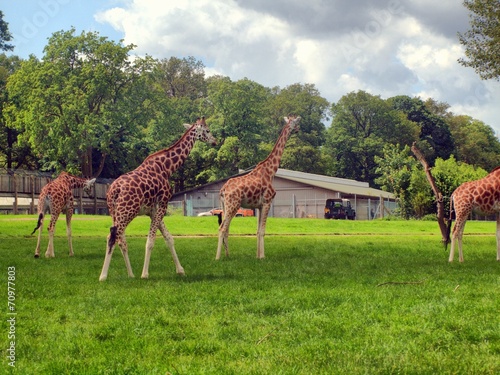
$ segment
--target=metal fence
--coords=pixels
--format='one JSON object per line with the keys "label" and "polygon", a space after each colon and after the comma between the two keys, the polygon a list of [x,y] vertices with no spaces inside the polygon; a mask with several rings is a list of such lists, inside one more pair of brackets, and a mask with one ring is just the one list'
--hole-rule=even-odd
{"label": "metal fence", "polygon": [[[275,199],[272,204],[269,214],[270,217],[290,218],[324,218],[325,198],[313,198],[297,199],[294,194],[290,199]],[[350,200],[353,207],[356,212],[356,219],[361,220],[369,220],[386,216],[391,215],[398,205],[395,202],[381,199],[358,199]],[[186,216],[196,216],[201,213],[209,211],[214,208],[220,208],[220,206],[217,194],[210,194],[205,198],[199,197],[195,199],[191,196],[185,196],[183,200],[172,201],[168,204],[172,209],[176,208],[183,211]]]}

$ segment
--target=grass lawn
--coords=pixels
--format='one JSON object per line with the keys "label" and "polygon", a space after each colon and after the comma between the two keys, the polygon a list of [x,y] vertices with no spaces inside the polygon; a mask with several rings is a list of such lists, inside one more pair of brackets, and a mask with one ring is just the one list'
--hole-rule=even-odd
{"label": "grass lawn", "polygon": [[[55,259],[44,258],[48,238],[44,228],[41,258],[33,259],[37,236],[29,235],[37,223],[34,216],[0,216],[0,259],[3,284],[3,317],[0,324],[3,353],[0,374],[404,374],[500,374],[500,263],[496,261],[495,222],[467,222],[464,240],[464,264],[448,263],[448,253],[443,250],[437,223],[417,221],[331,221],[319,219],[268,219],[266,242],[266,259],[256,260],[255,218],[234,218],[229,241],[230,257],[215,261],[217,224],[216,217],[189,218],[174,216],[165,218],[165,223],[174,236],[178,256],[187,276],[178,276],[163,239],[158,235],[151,261],[148,280],[140,279],[149,222],[144,216],[134,220],[127,230],[130,258],[136,278],[128,279],[121,251],[115,250],[106,282],[98,282],[111,221],[109,217],[74,216],[73,225],[74,258],[68,256],[64,216],[59,220],[55,240]],[[15,273],[13,283],[15,316],[8,310],[8,290],[9,266]],[[8,350],[13,340],[15,349],[15,368],[9,365]],[[15,324],[8,322],[14,316]]]}

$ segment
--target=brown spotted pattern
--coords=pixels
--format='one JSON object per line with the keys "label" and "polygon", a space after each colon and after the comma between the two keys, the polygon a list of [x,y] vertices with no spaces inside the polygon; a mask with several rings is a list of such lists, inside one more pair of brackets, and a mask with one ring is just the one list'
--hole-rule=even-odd
{"label": "brown spotted pattern", "polygon": [[228,247],[228,238],[230,223],[240,207],[256,209],[258,225],[257,230],[257,258],[264,258],[264,239],[266,222],[272,201],[276,193],[272,185],[274,177],[279,167],[280,161],[287,141],[289,137],[293,132],[297,132],[299,128],[300,117],[290,116],[285,118],[286,123],[272,151],[268,157],[257,165],[251,172],[245,175],[229,179],[220,190],[220,200],[224,216],[223,220],[219,228],[219,237],[216,258],[220,260],[222,245],[224,245],[226,256],[229,256]]}
{"label": "brown spotted pattern", "polygon": [[69,255],[74,256],[72,245],[71,219],[74,211],[73,189],[79,188],[83,188],[84,192],[90,195],[92,187],[95,183],[95,179],[89,179],[81,178],[62,172],[56,179],[50,182],[42,188],[39,196],[38,209],[38,216],[39,214],[38,224],[33,233],[38,229],[39,230],[37,244],[34,257],[38,258],[40,254],[41,236],[43,227],[44,215],[48,210],[51,214],[50,222],[48,227],[49,237],[49,241],[45,257],[55,257],[53,241],[55,227],[60,214],[64,209],[66,212],[67,234],[69,247]]}
{"label": "brown spotted pattern", "polygon": [[485,177],[475,181],[467,182],[459,186],[452,194],[451,201],[455,212],[456,220],[455,225],[452,232],[449,262],[452,262],[454,257],[455,244],[458,243],[459,255],[459,261],[463,263],[462,242],[462,237],[466,221],[472,211],[476,211],[486,215],[496,214],[497,226],[496,232],[497,242],[497,260],[500,260],[500,167],[498,167]]}
{"label": "brown spotted pattern", "polygon": [[174,246],[173,238],[166,228],[163,221],[172,192],[169,181],[170,176],[184,163],[197,139],[215,145],[215,139],[211,134],[204,118],[200,118],[193,125],[185,124],[187,130],[184,134],[175,144],[168,148],[157,152],[147,157],[139,167],[132,171],[121,176],[113,182],[107,194],[107,204],[113,223],[108,238],[105,259],[100,277],[101,281],[106,280],[112,253],[117,242],[124,257],[128,275],[134,277],[128,256],[128,248],[125,236],[125,230],[128,225],[138,214],[141,209],[145,209],[151,220],[150,229],[148,235],[142,278],[148,278],[149,261],[158,228],[170,249],[178,274],[184,274],[184,270],[179,261]]}

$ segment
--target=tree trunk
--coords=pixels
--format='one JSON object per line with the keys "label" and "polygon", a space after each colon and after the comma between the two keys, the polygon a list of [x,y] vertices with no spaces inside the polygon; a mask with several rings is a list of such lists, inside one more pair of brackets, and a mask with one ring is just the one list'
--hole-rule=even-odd
{"label": "tree trunk", "polygon": [[437,205],[437,219],[440,229],[442,236],[442,241],[445,245],[448,240],[448,230],[445,215],[444,203],[442,194],[436,185],[435,181],[431,173],[431,169],[426,161],[424,156],[421,152],[416,146],[414,141],[411,147],[412,152],[414,153],[417,159],[422,165],[426,174],[427,179],[429,182],[434,193]]}

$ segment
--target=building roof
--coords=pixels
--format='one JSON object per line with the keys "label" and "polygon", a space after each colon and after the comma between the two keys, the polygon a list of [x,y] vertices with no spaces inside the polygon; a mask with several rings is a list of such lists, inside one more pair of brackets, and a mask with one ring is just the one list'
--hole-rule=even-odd
{"label": "building roof", "polygon": [[[279,168],[275,176],[284,179],[325,189],[339,192],[345,195],[359,196],[389,199],[395,199],[395,196],[391,193],[374,188],[370,188],[368,183],[349,179],[320,175]],[[232,177],[240,176],[248,173],[252,170],[248,170],[237,175],[204,185],[206,187],[225,181]],[[181,192],[175,193],[174,196],[176,195],[188,193],[199,189],[200,187],[191,189]]]}
{"label": "building roof", "polygon": [[395,199],[395,197],[392,193],[369,187],[369,184],[365,182],[361,182],[354,180],[327,176],[307,173],[283,169],[279,168],[275,176],[285,179],[326,189],[340,192],[344,194],[357,195],[378,198]]}

